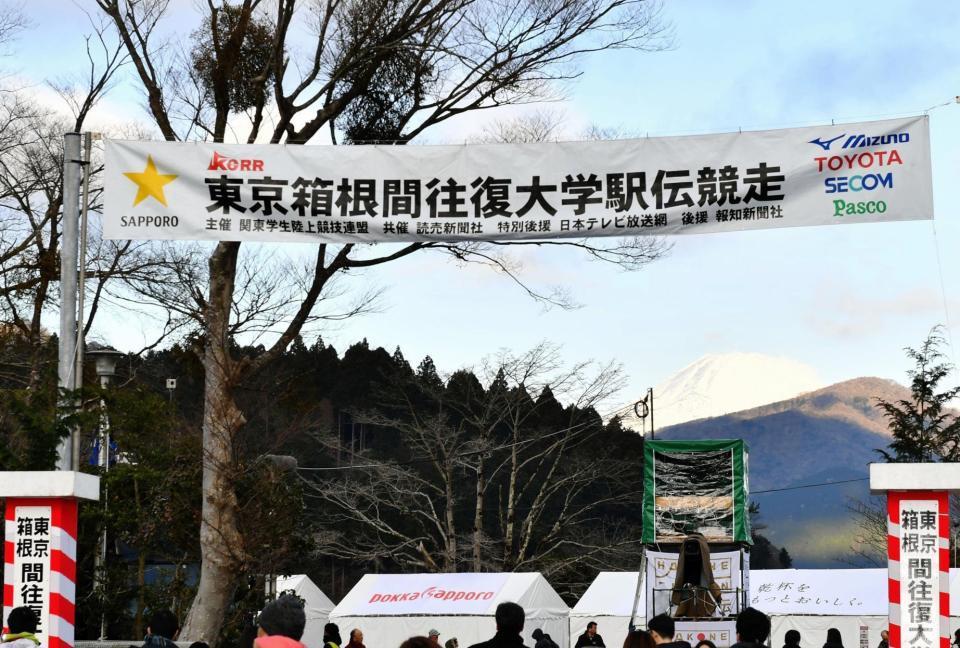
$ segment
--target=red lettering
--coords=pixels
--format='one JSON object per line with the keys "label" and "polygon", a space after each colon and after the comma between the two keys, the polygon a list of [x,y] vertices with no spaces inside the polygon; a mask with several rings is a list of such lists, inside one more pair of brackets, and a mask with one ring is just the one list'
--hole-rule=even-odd
{"label": "red lettering", "polygon": [[815,158],[815,162],[817,162],[818,168],[818,172],[822,172],[823,170],[823,163],[828,159],[825,157],[819,157]]}
{"label": "red lettering", "polygon": [[374,603],[380,601],[382,596],[379,594],[375,594],[370,598],[369,603]]}
{"label": "red lettering", "polygon": [[865,152],[860,155],[858,159],[858,162],[861,168],[868,168],[873,166],[874,159],[873,154],[869,152]]}
{"label": "red lettering", "polygon": [[828,168],[831,170],[838,170],[842,167],[843,161],[839,156],[832,156],[828,161]]}
{"label": "red lettering", "polygon": [[493,598],[494,594],[493,592],[487,592],[483,593],[483,599],[485,600],[489,600]]}
{"label": "red lettering", "polygon": [[264,164],[263,160],[252,160],[253,166],[253,171],[263,171],[264,169]]}
{"label": "red lettering", "polygon": [[887,163],[887,165],[898,164],[903,164],[898,152],[895,148],[890,153]]}

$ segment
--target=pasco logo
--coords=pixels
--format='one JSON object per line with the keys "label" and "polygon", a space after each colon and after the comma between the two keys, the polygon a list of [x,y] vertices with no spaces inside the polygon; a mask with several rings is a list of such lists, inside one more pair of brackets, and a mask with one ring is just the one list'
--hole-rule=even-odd
{"label": "pasco logo", "polygon": [[894,144],[902,144],[910,142],[910,136],[909,132],[878,135],[854,134],[849,135],[845,134],[829,139],[824,139],[819,137],[809,141],[808,143],[816,145],[826,151],[830,151],[833,144],[842,139],[843,141],[839,148],[845,149],[856,148],[862,148]]}
{"label": "pasco logo", "polygon": [[264,162],[262,159],[244,158],[235,158],[221,155],[215,151],[208,167],[209,171],[264,171]]}

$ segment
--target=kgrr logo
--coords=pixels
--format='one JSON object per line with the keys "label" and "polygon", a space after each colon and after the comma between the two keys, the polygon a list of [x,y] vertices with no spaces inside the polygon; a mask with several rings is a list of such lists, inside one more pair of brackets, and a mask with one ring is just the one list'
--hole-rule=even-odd
{"label": "kgrr logo", "polygon": [[221,170],[222,171],[264,171],[264,163],[262,159],[254,159],[232,158],[227,156],[223,156],[214,151],[213,157],[208,168],[209,171]]}

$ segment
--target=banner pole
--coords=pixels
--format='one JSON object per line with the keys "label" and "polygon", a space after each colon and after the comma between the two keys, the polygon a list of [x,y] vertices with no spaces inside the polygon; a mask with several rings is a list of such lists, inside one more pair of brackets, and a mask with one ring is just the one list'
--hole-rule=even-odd
{"label": "banner pole", "polygon": [[[80,174],[82,164],[79,133],[72,132],[64,134],[63,185],[63,205],[60,281],[60,325],[58,347],[58,385],[61,390],[76,390],[77,382],[75,359],[77,350],[77,281]],[[73,466],[73,430],[58,445],[57,469],[69,471]],[[61,407],[70,405],[65,400],[61,400]]]}

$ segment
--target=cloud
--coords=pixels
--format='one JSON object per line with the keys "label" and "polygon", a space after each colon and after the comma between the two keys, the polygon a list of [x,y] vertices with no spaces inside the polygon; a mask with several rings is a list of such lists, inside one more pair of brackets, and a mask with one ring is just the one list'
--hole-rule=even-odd
{"label": "cloud", "polygon": [[852,291],[835,289],[825,292],[820,291],[810,310],[808,321],[820,333],[828,337],[846,340],[875,334],[884,328],[898,326],[905,320],[920,318],[929,321],[947,321],[949,312],[960,313],[960,301],[950,300],[945,307],[942,295],[933,288],[918,287],[890,295],[870,296]]}

